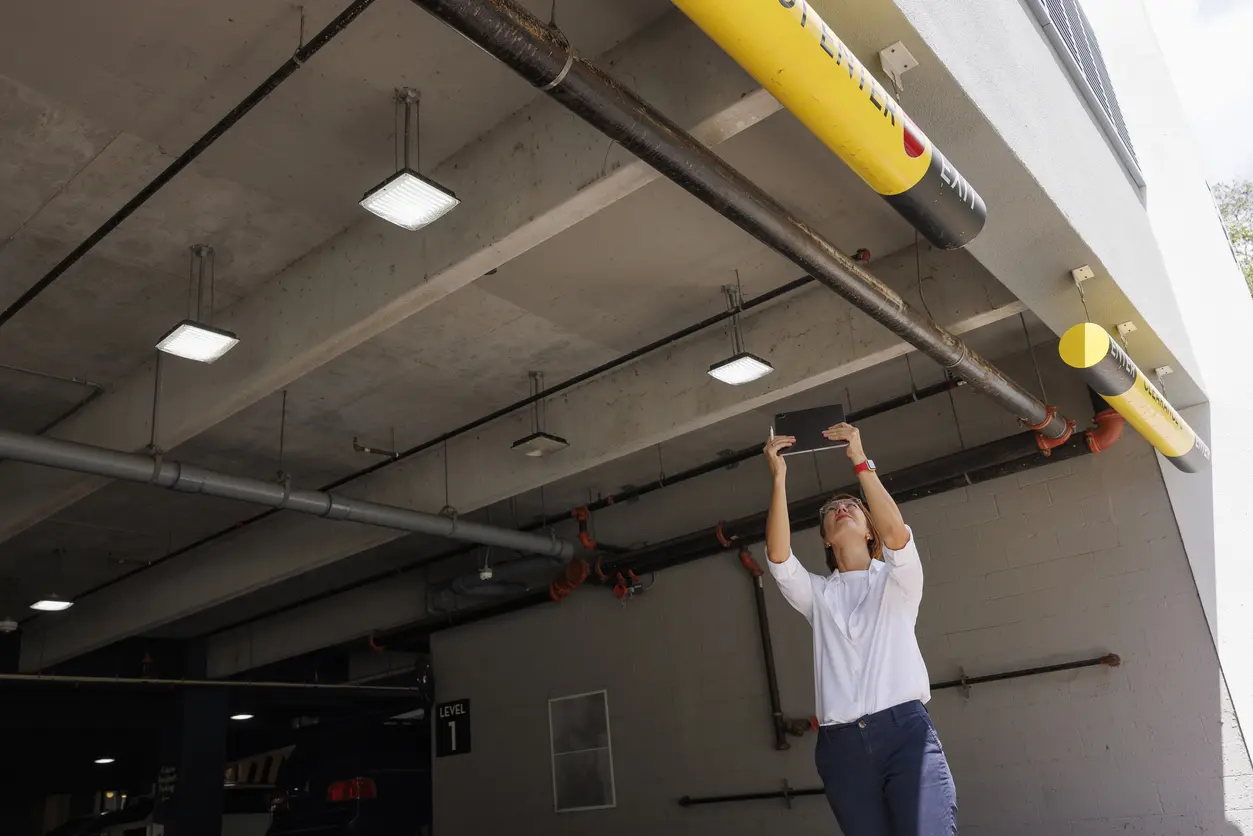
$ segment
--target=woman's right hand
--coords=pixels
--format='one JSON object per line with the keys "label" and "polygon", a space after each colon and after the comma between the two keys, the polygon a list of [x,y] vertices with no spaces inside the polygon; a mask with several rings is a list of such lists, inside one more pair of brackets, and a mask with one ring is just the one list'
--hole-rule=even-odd
{"label": "woman's right hand", "polygon": [[787,468],[786,459],[781,455],[782,451],[792,446],[797,442],[794,436],[771,436],[762,450],[766,458],[773,478],[776,482],[781,481],[785,478]]}

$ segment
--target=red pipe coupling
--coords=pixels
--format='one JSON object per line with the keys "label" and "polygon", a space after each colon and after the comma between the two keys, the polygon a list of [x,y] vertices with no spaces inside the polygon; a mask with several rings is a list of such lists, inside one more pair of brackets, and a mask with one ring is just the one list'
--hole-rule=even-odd
{"label": "red pipe coupling", "polygon": [[724,531],[725,521],[719,521],[716,526],[715,531],[715,535],[718,541],[723,548],[730,548],[733,542],[739,539],[738,535],[727,537]]}
{"label": "red pipe coupling", "polygon": [[1068,442],[1073,434],[1076,426],[1074,419],[1067,419],[1067,428],[1064,434],[1057,438],[1049,438],[1037,431],[1036,435],[1037,439],[1037,443],[1043,455],[1047,456],[1051,455],[1051,450]]}
{"label": "red pipe coupling", "polygon": [[576,557],[567,563],[561,575],[550,584],[549,593],[551,599],[555,602],[559,602],[577,590],[587,578],[589,573],[589,567],[585,560]]}
{"label": "red pipe coupling", "polygon": [[590,551],[596,549],[596,542],[590,533],[588,526],[588,522],[591,515],[587,506],[583,506],[572,510],[571,515],[578,522],[579,532],[579,541],[584,548]]}

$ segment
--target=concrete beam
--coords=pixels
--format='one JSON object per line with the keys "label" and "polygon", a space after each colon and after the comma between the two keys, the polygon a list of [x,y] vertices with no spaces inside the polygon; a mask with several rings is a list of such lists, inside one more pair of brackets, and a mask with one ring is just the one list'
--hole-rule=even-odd
{"label": "concrete beam", "polygon": [[366,646],[364,639],[377,631],[406,624],[422,616],[426,607],[426,585],[423,573],[415,572],[384,583],[368,585],[213,637],[208,646],[208,677],[218,678],[354,639],[362,639],[362,648]]}
{"label": "concrete beam", "polygon": [[[463,514],[772,403],[905,354],[912,349],[825,288],[814,285],[750,316],[745,323],[747,344],[774,363],[777,372],[750,387],[727,387],[706,375],[708,365],[726,354],[725,331],[715,328],[567,392],[547,404],[548,428],[571,441],[570,448],[545,459],[528,459],[511,452],[510,443],[529,432],[529,415],[521,412],[448,443],[450,500]],[[253,526],[188,557],[163,564],[81,602],[67,618],[34,622],[24,641],[24,670],[55,663],[127,636],[146,631],[262,587],[342,559],[395,538],[394,532],[354,525],[280,516]],[[937,319],[958,334],[1020,312],[1022,306],[964,250],[926,253],[927,303]],[[416,508],[440,508],[445,504],[443,449],[412,458],[345,486],[345,494]],[[875,273],[914,305],[921,305],[912,247],[875,263]]]}
{"label": "concrete beam", "polygon": [[[174,359],[166,361],[162,387],[159,446],[170,450],[566,229],[658,178],[656,171],[622,151],[612,155],[608,139],[545,97],[539,99],[448,159],[430,174],[462,197],[463,206],[427,230],[411,234],[369,216],[294,263],[252,295],[217,315],[214,324],[238,332],[243,342],[218,364],[207,367]],[[598,59],[634,83],[640,92],[708,145],[719,144],[779,110],[779,105],[676,11]],[[55,437],[137,452],[150,442],[155,365],[150,363],[51,432]],[[0,541],[6,540],[104,486],[107,480],[7,463],[0,464]]]}

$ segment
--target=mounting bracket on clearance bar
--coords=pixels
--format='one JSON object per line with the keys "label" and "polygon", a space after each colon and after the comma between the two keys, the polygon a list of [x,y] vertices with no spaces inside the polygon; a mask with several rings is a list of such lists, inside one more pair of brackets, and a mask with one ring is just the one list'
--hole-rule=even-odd
{"label": "mounting bracket on clearance bar", "polygon": [[1193,473],[1206,469],[1210,465],[1211,453],[1207,445],[1177,412],[1110,334],[1100,326],[1088,321],[1070,328],[1062,337],[1059,343],[1060,358],[1073,368],[1080,370],[1089,386],[1095,391],[1164,456],[1181,471]]}
{"label": "mounting bracket on clearance bar", "polygon": [[879,51],[880,62],[884,72],[892,81],[899,94],[903,89],[902,77],[907,71],[917,67],[920,63],[900,40]]}

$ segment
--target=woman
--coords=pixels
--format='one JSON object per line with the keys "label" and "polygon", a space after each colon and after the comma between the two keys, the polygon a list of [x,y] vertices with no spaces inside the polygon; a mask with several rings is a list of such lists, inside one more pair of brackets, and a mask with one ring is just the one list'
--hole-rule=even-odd
{"label": "woman", "polygon": [[779,453],[795,443],[795,437],[773,436],[763,448],[774,480],[767,525],[767,549],[771,572],[788,602],[813,626],[817,716],[820,723],[815,760],[831,807],[845,836],[936,836],[956,833],[956,790],[946,758],[924,705],[930,697],[927,671],[913,631],[923,590],[923,572],[913,535],[864,452],[858,429],[842,423],[823,433],[828,439],[845,441],[867,503],[850,496],[837,496],[820,509],[821,532],[831,576],[807,573],[792,551],[786,487],[786,461]]}

